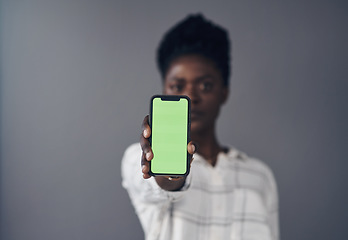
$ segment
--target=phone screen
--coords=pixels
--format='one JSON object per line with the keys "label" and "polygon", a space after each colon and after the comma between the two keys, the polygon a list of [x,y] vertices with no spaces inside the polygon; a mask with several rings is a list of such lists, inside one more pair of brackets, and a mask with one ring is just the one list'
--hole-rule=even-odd
{"label": "phone screen", "polygon": [[152,130],[151,141],[151,145],[154,156],[150,163],[150,172],[154,175],[172,175],[179,176],[188,174],[189,164],[187,146],[189,139],[189,115],[190,101],[188,97],[184,96],[169,96],[163,95],[161,96],[153,96],[151,103],[151,114],[150,123]]}

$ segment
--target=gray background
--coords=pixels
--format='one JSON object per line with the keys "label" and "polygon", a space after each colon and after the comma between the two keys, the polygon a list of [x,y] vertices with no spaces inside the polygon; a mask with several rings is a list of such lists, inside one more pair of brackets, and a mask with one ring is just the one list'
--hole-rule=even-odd
{"label": "gray background", "polygon": [[3,0],[1,4],[1,240],[74,239],[141,239],[143,234],[126,192],[121,186],[120,163],[125,147],[139,139],[141,120],[148,111],[148,102],[151,95],[162,91],[154,59],[156,47],[163,32],[189,12],[200,12],[229,30],[233,41],[233,72],[230,97],[219,120],[218,135],[222,143],[231,144],[253,156],[263,159],[273,169],[279,186],[280,200],[280,218],[282,239],[348,239],[347,126],[347,1],[159,1],[89,1],[67,0],[54,1],[44,0]]}

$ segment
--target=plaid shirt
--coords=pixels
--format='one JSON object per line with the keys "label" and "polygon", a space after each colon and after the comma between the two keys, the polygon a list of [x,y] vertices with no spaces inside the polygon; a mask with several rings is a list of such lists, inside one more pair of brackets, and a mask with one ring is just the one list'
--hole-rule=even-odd
{"label": "plaid shirt", "polygon": [[170,240],[196,239],[201,240],[211,239],[215,240],[226,239],[238,240],[240,239],[275,240],[279,239],[278,222],[278,198],[276,184],[271,170],[261,161],[249,157],[233,148],[226,153],[219,153],[216,164],[214,168],[199,155],[195,153],[190,173],[186,180],[185,186],[179,191],[172,192],[161,189],[153,178],[147,180],[143,179],[140,165],[141,149],[139,144],[133,144],[125,152],[122,162],[123,187],[128,191],[130,198],[142,225],[146,239],[151,240],[157,239]]}

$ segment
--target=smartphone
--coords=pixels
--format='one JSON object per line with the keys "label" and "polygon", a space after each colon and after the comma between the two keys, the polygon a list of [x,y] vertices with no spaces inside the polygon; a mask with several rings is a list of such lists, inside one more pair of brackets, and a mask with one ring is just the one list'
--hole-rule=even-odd
{"label": "smartphone", "polygon": [[150,162],[150,175],[154,176],[158,175],[175,176],[186,176],[189,172],[190,159],[187,149],[187,145],[190,140],[190,98],[186,96],[166,95],[156,95],[151,98],[149,124],[152,130],[150,141],[154,157]]}

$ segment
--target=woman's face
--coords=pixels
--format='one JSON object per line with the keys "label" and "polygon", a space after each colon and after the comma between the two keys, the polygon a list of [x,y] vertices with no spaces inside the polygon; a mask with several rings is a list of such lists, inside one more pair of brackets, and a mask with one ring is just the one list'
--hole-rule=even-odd
{"label": "woman's face", "polygon": [[163,89],[163,93],[169,95],[187,95],[191,100],[191,133],[194,134],[209,130],[214,130],[215,122],[218,116],[222,104],[226,101],[228,94],[228,89],[223,83],[222,75],[213,62],[209,59],[199,55],[186,55],[179,57],[172,62],[166,74]]}

